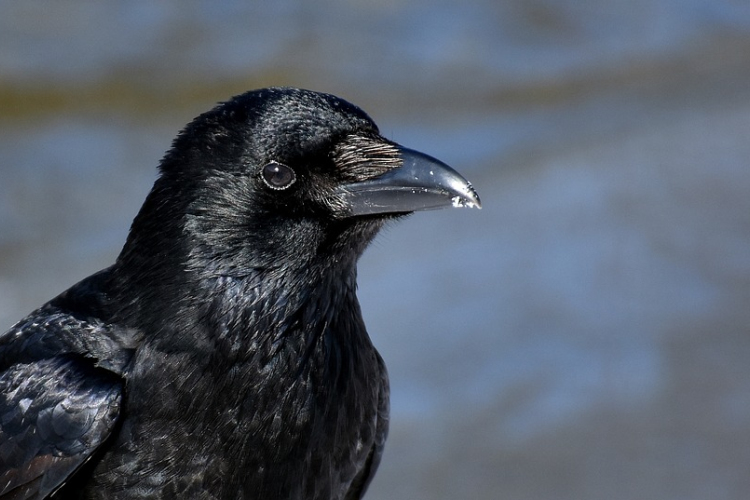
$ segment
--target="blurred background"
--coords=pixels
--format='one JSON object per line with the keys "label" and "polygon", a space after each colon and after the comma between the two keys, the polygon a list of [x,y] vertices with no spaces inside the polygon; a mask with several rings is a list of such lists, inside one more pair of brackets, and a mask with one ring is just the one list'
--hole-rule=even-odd
{"label": "blurred background", "polygon": [[388,364],[392,387],[392,428],[383,462],[367,499],[746,499],[750,493],[750,19],[750,4],[740,0],[485,0],[458,3],[445,0],[321,1],[316,3],[287,0],[255,5],[237,1],[23,1],[0,1],[0,330],[78,280],[114,262],[132,220],[155,178],[157,164],[177,131],[197,114],[244,90],[271,85],[292,85],[333,93],[364,107],[390,139],[441,158],[473,181],[485,208],[421,213],[388,228],[360,262],[360,298],[371,336]]}

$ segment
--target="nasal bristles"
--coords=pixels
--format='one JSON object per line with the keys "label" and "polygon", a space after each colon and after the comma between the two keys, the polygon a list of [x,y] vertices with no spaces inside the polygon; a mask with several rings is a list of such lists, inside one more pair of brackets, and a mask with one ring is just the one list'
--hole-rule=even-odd
{"label": "nasal bristles", "polygon": [[342,176],[345,181],[362,181],[379,176],[390,170],[401,166],[401,157],[396,146],[382,139],[354,135],[350,135],[340,142],[334,153],[334,161],[341,171]]}

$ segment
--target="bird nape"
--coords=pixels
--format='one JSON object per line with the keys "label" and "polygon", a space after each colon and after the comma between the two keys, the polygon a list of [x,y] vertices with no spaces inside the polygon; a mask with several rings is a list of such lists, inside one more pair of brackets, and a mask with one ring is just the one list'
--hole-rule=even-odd
{"label": "bird nape", "polygon": [[244,93],[195,118],[176,138],[160,164],[160,175],[133,223],[122,252],[112,266],[81,281],[16,324],[0,338],[0,499],[361,499],[378,466],[388,428],[389,392],[386,370],[365,329],[356,295],[356,262],[385,221],[418,210],[455,206],[480,207],[479,198],[469,183],[446,164],[383,138],[372,120],[359,108],[332,95],[291,88],[270,88]]}

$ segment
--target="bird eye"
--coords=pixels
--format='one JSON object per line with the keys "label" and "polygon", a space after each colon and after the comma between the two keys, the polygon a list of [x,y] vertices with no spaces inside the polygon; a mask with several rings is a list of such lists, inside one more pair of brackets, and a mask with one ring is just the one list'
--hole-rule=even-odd
{"label": "bird eye", "polygon": [[271,162],[264,166],[262,172],[262,177],[267,186],[275,190],[282,190],[287,188],[295,182],[296,178],[295,172],[289,167],[283,164],[275,162]]}

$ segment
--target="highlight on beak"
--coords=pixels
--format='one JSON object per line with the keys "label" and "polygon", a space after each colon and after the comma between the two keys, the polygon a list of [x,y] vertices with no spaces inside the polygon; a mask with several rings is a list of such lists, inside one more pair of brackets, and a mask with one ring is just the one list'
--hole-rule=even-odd
{"label": "highlight on beak", "polygon": [[375,178],[366,181],[352,183],[341,186],[338,191],[352,216],[392,213],[402,213],[451,207],[482,208],[479,196],[469,182],[456,171],[441,161],[423,153],[399,146],[401,165]]}

